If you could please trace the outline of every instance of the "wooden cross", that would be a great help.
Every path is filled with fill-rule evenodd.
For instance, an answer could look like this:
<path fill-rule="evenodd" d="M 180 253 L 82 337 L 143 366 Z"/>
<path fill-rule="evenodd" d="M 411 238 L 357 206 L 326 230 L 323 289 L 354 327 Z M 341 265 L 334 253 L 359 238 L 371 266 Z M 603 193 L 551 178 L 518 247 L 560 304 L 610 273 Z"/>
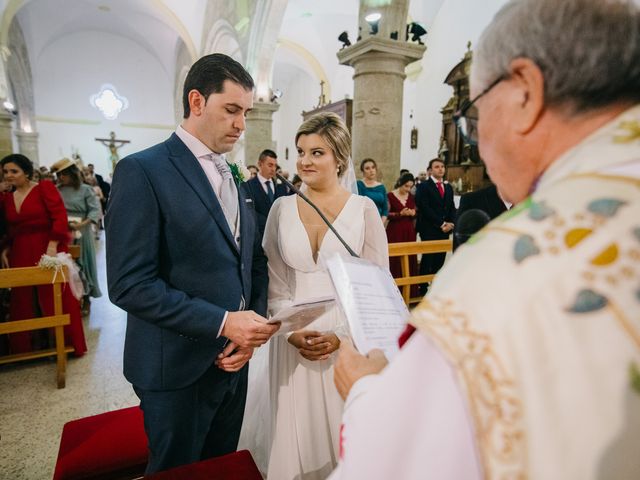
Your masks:
<path fill-rule="evenodd" d="M 115 166 L 119 159 L 118 149 L 122 146 L 126 144 L 130 143 L 130 140 L 125 140 L 117 139 L 115 132 L 111 131 L 109 138 L 95 138 L 95 140 L 101 143 L 109 148 L 110 152 L 110 158 L 112 165 L 112 172 L 115 171 Z"/>

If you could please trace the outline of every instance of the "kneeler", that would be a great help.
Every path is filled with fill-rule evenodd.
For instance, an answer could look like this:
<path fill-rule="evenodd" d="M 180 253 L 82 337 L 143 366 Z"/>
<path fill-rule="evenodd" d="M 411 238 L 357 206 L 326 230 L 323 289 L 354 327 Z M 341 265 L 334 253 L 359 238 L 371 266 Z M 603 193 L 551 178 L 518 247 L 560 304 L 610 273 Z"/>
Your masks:
<path fill-rule="evenodd" d="M 262 480 L 263 478 L 248 449 L 236 452 L 218 457 L 205 460 L 191 464 L 178 467 L 143 477 L 147 480 Z"/>
<path fill-rule="evenodd" d="M 70 421 L 64 425 L 53 480 L 100 479 L 130 479 L 142 477 L 148 460 L 147 440 L 144 428 L 142 411 L 136 406 Z"/>

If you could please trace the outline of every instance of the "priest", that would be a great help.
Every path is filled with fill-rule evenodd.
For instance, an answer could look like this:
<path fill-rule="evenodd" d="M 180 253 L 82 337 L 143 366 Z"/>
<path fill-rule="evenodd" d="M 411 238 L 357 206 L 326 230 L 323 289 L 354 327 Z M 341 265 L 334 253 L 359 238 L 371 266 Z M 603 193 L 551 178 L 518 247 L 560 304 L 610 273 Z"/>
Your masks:
<path fill-rule="evenodd" d="M 365 357 L 344 341 L 336 367 L 335 382 L 346 400 L 341 437 L 341 462 L 330 479 L 517 479 L 638 479 L 640 464 L 640 296 L 640 7 L 632 0 L 511 0 L 500 10 L 479 39 L 471 71 L 471 99 L 456 115 L 458 126 L 468 142 L 477 142 L 492 181 L 514 207 L 493 221 L 455 253 L 409 321 L 414 331 L 390 365 L 377 350 Z"/>

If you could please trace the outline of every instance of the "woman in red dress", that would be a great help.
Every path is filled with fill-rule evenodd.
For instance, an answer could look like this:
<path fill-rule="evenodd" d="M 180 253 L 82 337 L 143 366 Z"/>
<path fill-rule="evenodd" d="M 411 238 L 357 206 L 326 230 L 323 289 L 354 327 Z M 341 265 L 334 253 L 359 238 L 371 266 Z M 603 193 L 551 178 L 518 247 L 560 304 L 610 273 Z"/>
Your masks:
<path fill-rule="evenodd" d="M 414 223 L 416 215 L 416 206 L 414 196 L 410 193 L 414 183 L 414 179 L 413 175 L 409 173 L 405 173 L 400 177 L 396 183 L 396 188 L 387 194 L 389 204 L 388 223 L 386 231 L 389 243 L 406 242 L 412 242 L 416 241 L 416 232 Z M 402 277 L 400 257 L 393 257 L 389 259 L 390 261 L 390 270 L 394 278 L 398 278 Z M 417 257 L 414 255 L 409 257 L 410 275 L 417 275 L 418 270 Z M 411 286 L 411 298 L 418 296 L 418 286 Z"/>
<path fill-rule="evenodd" d="M 4 179 L 14 187 L 15 191 L 3 194 L 2 206 L 8 227 L 8 239 L 1 253 L 2 267 L 31 267 L 37 265 L 43 253 L 54 257 L 58 252 L 68 252 L 67 245 L 70 239 L 66 210 L 60 195 L 54 184 L 45 180 L 38 184 L 30 180 L 33 174 L 33 165 L 27 157 L 19 154 L 12 154 L 0 160 L 4 175 Z M 53 315 L 53 286 L 48 286 L 12 288 L 11 292 L 10 320 L 18 320 L 45 315 Z M 65 343 L 74 347 L 76 357 L 84 354 L 87 350 L 78 300 L 72 294 L 71 289 L 66 283 L 63 287 L 63 311 L 70 314 L 70 325 L 65 326 Z M 24 353 L 32 350 L 32 332 L 22 332 L 9 335 L 10 353 Z"/>

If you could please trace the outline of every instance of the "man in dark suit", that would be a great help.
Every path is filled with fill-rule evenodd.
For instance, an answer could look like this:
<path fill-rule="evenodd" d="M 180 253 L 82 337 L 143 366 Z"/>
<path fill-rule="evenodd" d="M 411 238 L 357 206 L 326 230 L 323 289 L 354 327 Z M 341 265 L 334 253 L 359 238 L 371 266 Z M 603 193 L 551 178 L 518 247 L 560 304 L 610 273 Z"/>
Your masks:
<path fill-rule="evenodd" d="M 491 185 L 491 186 L 472 192 L 462 195 L 457 213 L 457 218 L 459 218 L 466 210 L 477 209 L 484 211 L 492 220 L 497 217 L 507 210 L 507 206 L 500 196 L 495 185 Z"/>
<path fill-rule="evenodd" d="M 417 224 L 417 230 L 422 241 L 432 240 L 447 239 L 453 230 L 456 213 L 453 190 L 450 184 L 444 182 L 445 170 L 444 162 L 437 157 L 429 162 L 428 170 L 432 173 L 430 178 L 419 184 L 416 190 Z M 446 253 L 437 253 L 422 256 L 420 267 L 420 275 L 435 274 L 443 265 Z M 426 294 L 427 285 L 421 285 L 421 293 Z"/>
<path fill-rule="evenodd" d="M 231 150 L 245 128 L 245 115 L 253 106 L 253 80 L 240 64 L 224 54 L 204 56 L 192 66 L 185 80 L 183 97 L 184 121 L 167 141 L 121 160 L 115 171 L 106 221 L 107 233 L 107 268 L 110 300 L 128 313 L 124 357 L 124 372 L 141 401 L 150 453 L 147 474 L 236 451 L 246 398 L 248 362 L 254 348 L 266 342 L 279 326 L 265 324 L 268 279 L 266 263 L 250 206 L 238 188 L 223 155 Z"/>
<path fill-rule="evenodd" d="M 247 196 L 253 201 L 260 238 L 263 236 L 267 218 L 271 207 L 276 198 L 287 195 L 287 189 L 285 185 L 279 183 L 274 180 L 277 167 L 277 156 L 274 151 L 267 149 L 261 152 L 258 162 L 258 172 L 256 176 L 243 183 L 242 187 L 246 192 Z"/>

